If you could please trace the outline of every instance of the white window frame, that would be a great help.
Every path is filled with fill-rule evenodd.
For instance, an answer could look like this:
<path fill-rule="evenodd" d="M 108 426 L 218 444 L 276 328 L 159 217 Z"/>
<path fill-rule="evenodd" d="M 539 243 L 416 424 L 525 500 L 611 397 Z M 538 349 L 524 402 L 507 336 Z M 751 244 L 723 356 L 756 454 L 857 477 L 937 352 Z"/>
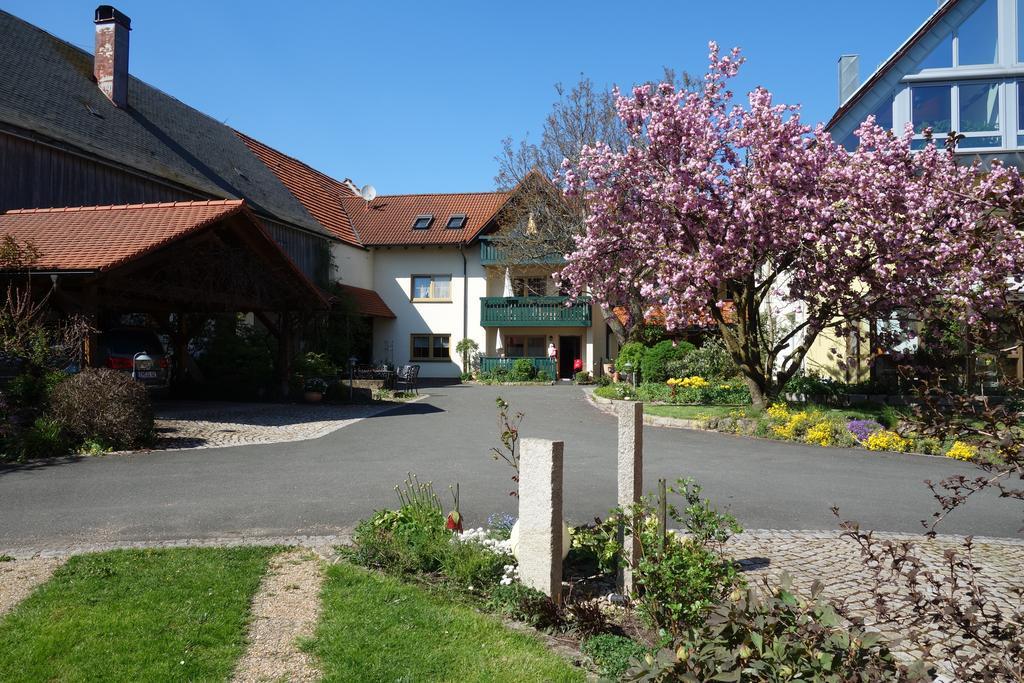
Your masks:
<path fill-rule="evenodd" d="M 910 84 L 907 90 L 908 104 L 908 116 L 910 123 L 915 125 L 913 110 L 913 89 L 928 87 L 950 87 L 950 129 L 967 138 L 998 137 L 1002 141 L 996 147 L 966 147 L 958 146 L 958 151 L 984 153 L 1005 148 L 1007 143 L 1008 120 L 1017 120 L 1008 118 L 1007 95 L 1009 89 L 1004 81 L 989 79 L 970 80 L 954 80 L 915 82 Z M 960 127 L 960 95 L 959 90 L 961 85 L 995 85 L 1000 99 L 998 108 L 999 126 L 996 131 L 981 131 L 963 132 Z M 937 145 L 941 145 L 943 140 L 949 131 L 935 131 L 934 136 Z M 914 133 L 914 140 L 924 140 L 926 136 L 922 133 Z"/>

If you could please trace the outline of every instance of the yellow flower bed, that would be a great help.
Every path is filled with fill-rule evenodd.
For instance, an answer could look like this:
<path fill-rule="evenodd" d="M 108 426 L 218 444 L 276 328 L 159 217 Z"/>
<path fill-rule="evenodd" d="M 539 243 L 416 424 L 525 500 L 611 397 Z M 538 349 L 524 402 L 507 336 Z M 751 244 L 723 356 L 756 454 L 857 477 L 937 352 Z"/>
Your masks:
<path fill-rule="evenodd" d="M 911 441 L 890 430 L 879 430 L 869 435 L 865 443 L 868 450 L 877 451 L 905 452 L 909 450 L 911 445 Z"/>
<path fill-rule="evenodd" d="M 703 378 L 698 376 L 692 376 L 685 378 L 670 378 L 666 383 L 671 387 L 679 387 L 697 389 L 705 388 L 711 385 L 709 382 Z"/>
<path fill-rule="evenodd" d="M 773 432 L 782 439 L 792 440 L 797 438 L 807 431 L 808 427 L 817 422 L 820 416 L 816 414 L 805 411 L 798 412 L 789 414 L 788 419 L 783 425 L 773 427 Z"/>
<path fill-rule="evenodd" d="M 978 447 L 959 441 L 955 441 L 954 443 L 946 453 L 946 457 L 963 461 L 970 461 L 978 456 Z"/>
<path fill-rule="evenodd" d="M 835 432 L 834 425 L 827 421 L 822 421 L 815 424 L 808 429 L 804 438 L 806 443 L 827 447 L 835 444 Z"/>
<path fill-rule="evenodd" d="M 783 403 L 775 403 L 766 410 L 767 415 L 774 420 L 788 420 L 790 414 L 788 406 Z"/>

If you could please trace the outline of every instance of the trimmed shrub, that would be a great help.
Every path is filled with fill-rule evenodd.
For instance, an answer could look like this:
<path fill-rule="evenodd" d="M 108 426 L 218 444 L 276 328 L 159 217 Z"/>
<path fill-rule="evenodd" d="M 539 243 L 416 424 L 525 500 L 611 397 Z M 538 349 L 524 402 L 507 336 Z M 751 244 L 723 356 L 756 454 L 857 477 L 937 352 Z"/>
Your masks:
<path fill-rule="evenodd" d="M 678 378 L 697 376 L 710 380 L 727 380 L 739 376 L 739 369 L 726 349 L 723 342 L 716 338 L 710 338 L 702 346 L 692 350 L 680 359 L 672 360 L 667 363 L 667 370 L 669 377 Z"/>
<path fill-rule="evenodd" d="M 625 363 L 630 363 L 634 371 L 640 368 L 641 361 L 647 349 L 641 342 L 628 342 L 621 347 L 615 362 L 615 367 L 618 372 L 626 372 Z"/>
<path fill-rule="evenodd" d="M 104 368 L 96 369 L 88 368 L 57 385 L 51 395 L 51 415 L 79 443 L 89 440 L 100 442 L 115 450 L 125 450 L 145 447 L 151 444 L 154 436 L 154 416 L 149 396 L 145 387 L 131 378 L 129 374 Z"/>
<path fill-rule="evenodd" d="M 536 376 L 537 371 L 533 363 L 530 359 L 520 358 L 513 363 L 511 371 L 508 376 L 509 381 L 518 382 L 525 382 L 533 380 Z"/>
<path fill-rule="evenodd" d="M 641 361 L 641 375 L 644 382 L 663 383 L 669 378 L 668 362 L 681 360 L 689 353 L 693 351 L 695 347 L 686 341 L 675 344 L 667 339 L 646 350 Z"/>
<path fill-rule="evenodd" d="M 574 374 L 574 380 L 576 384 L 584 385 L 592 383 L 592 379 L 590 373 L 586 371 L 580 371 Z"/>

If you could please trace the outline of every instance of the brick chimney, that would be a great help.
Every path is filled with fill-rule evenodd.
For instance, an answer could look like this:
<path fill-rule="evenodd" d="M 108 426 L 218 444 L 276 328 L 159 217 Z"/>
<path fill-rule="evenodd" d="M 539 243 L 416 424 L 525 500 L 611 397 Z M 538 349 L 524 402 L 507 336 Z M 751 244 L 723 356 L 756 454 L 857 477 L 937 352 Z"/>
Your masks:
<path fill-rule="evenodd" d="M 95 41 L 94 76 L 101 91 L 119 108 L 127 107 L 129 42 L 130 18 L 110 5 L 99 5 L 95 11 Z"/>

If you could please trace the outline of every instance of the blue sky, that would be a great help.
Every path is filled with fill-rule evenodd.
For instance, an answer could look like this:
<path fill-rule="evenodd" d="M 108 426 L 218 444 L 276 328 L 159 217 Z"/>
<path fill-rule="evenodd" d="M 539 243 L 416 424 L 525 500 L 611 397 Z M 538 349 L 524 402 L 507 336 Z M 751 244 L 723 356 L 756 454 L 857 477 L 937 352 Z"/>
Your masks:
<path fill-rule="evenodd" d="M 863 79 L 935 10 L 936 0 L 824 0 L 765 0 L 646 2 L 467 2 L 443 0 L 432 2 L 244 2 L 120 0 L 114 5 L 132 18 L 131 73 L 183 101 L 334 176 L 374 184 L 382 194 L 491 190 L 501 138 L 537 134 L 555 97 L 553 83 L 573 84 L 583 72 L 600 85 L 628 85 L 660 76 L 663 66 L 702 74 L 708 40 L 715 39 L 725 48 L 740 45 L 749 59 L 738 85 L 740 91 L 764 84 L 783 102 L 803 104 L 805 120 L 827 120 L 836 107 L 836 60 L 843 53 L 861 54 Z M 5 0 L 2 8 L 82 47 L 92 50 L 94 0 Z"/>

